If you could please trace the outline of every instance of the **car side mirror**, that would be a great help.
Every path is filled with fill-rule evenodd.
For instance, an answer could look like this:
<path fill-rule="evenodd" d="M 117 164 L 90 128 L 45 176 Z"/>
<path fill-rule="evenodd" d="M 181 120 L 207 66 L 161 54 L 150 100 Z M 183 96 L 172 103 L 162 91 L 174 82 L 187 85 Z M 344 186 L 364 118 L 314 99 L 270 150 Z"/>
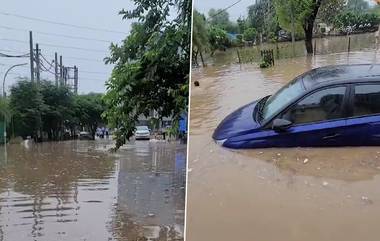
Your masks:
<path fill-rule="evenodd" d="M 284 131 L 289 128 L 292 124 L 293 123 L 285 119 L 276 119 L 273 121 L 272 128 L 273 130 L 278 131 Z"/>

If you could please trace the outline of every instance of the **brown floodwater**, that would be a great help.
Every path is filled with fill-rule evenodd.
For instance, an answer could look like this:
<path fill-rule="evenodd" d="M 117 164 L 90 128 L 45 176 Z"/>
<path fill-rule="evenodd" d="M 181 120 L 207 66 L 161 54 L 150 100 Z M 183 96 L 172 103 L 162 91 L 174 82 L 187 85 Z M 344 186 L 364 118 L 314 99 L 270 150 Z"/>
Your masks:
<path fill-rule="evenodd" d="M 0 147 L 0 241 L 29 240 L 43 241 L 60 240 L 169 240 L 183 240 L 183 232 L 185 197 L 186 146 L 173 143 L 166 143 L 149 141 L 131 142 L 116 153 L 112 154 L 107 151 L 114 144 L 110 140 L 98 140 L 96 141 L 75 141 L 35 144 L 30 142 L 9 145 L 5 156 L 4 145 Z"/>
<path fill-rule="evenodd" d="M 237 65 L 228 61 L 211 64 L 207 68 L 193 70 L 192 81 L 198 80 L 201 87 L 191 87 L 191 97 L 188 184 L 186 234 L 186 241 L 206 241 L 210 240 L 227 241 L 234 240 L 245 241 L 260 240 L 271 241 L 309 241 L 332 240 L 337 241 L 380 240 L 379 222 L 380 214 L 380 147 L 330 148 L 281 148 L 238 150 L 226 149 L 215 144 L 211 137 L 213 131 L 223 118 L 237 108 L 256 99 L 273 93 L 286 83 L 298 75 L 312 68 L 334 64 L 373 63 L 375 60 L 375 50 L 352 52 L 283 59 L 276 62 L 274 67 L 267 69 L 259 69 L 256 64 Z"/>

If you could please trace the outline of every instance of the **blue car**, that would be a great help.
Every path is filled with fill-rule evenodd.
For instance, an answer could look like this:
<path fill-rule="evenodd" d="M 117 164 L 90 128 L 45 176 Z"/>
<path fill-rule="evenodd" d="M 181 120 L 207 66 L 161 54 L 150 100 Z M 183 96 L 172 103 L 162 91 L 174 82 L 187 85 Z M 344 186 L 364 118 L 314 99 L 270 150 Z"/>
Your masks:
<path fill-rule="evenodd" d="M 380 65 L 362 64 L 358 65 L 344 65 L 330 66 L 314 69 L 299 76 L 286 85 L 273 95 L 265 97 L 243 106 L 226 117 L 219 125 L 213 135 L 213 139 L 222 146 L 230 148 L 257 148 L 280 147 L 318 147 L 341 146 L 367 146 L 380 145 Z"/>

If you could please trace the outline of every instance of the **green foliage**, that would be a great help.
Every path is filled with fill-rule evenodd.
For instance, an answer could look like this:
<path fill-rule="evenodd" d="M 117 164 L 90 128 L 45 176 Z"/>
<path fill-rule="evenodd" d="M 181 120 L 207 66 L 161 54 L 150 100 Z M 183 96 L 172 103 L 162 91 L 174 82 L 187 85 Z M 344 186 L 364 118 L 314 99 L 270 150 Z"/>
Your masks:
<path fill-rule="evenodd" d="M 251 28 L 247 28 L 244 32 L 243 35 L 243 39 L 246 41 L 255 41 L 257 34 L 257 32 L 255 28 L 249 27 Z"/>
<path fill-rule="evenodd" d="M 272 65 L 270 63 L 264 60 L 262 60 L 259 65 L 260 68 L 268 68 Z"/>
<path fill-rule="evenodd" d="M 25 137 L 29 135 L 34 137 L 42 127 L 41 114 L 44 111 L 45 107 L 43 100 L 43 97 L 38 88 L 37 84 L 31 82 L 24 79 L 22 79 L 11 87 L 10 104 L 9 102 L 10 107 L 13 117 L 16 135 Z"/>
<path fill-rule="evenodd" d="M 220 9 L 210 9 L 208 13 L 209 17 L 208 23 L 209 21 L 210 26 L 219 28 L 224 30 L 228 33 L 239 33 L 239 25 L 236 23 L 231 22 L 229 19 L 229 14 L 226 10 Z"/>
<path fill-rule="evenodd" d="M 379 24 L 380 20 L 379 16 L 377 14 L 373 13 L 362 13 L 350 11 L 348 11 L 337 15 L 335 19 L 335 26 L 343 32 L 349 31 L 364 31 L 370 29 L 372 29 Z"/>
<path fill-rule="evenodd" d="M 103 99 L 109 108 L 103 113 L 111 126 L 117 128 L 116 135 L 116 148 L 122 146 L 133 134 L 136 122 L 140 115 L 148 116 L 151 111 L 156 111 L 159 117 L 173 117 L 175 122 L 179 120 L 180 114 L 187 108 L 188 94 L 188 80 L 190 51 L 191 7 L 191 0 L 134 0 L 135 9 L 128 11 L 124 10 L 120 12 L 124 19 L 134 19 L 138 21 L 133 25 L 129 36 L 119 45 L 112 44 L 110 57 L 106 59 L 107 63 L 115 64 L 111 77 L 107 84 L 107 92 Z"/>
<path fill-rule="evenodd" d="M 335 16 L 343 11 L 346 7 L 346 0 L 329 0 L 327 1 L 323 1 L 319 10 L 318 13 L 317 19 L 319 19 L 321 23 L 322 22 L 328 24 L 333 24 L 335 20 Z"/>
<path fill-rule="evenodd" d="M 22 79 L 11 87 L 11 92 L 9 105 L 12 116 L 15 135 L 24 137 L 28 136 L 37 137 L 41 137 L 42 132 L 47 134 L 49 140 L 58 140 L 62 139 L 65 127 L 73 130 L 79 126 L 89 129 L 93 131 L 101 121 L 101 115 L 105 110 L 105 106 L 102 100 L 102 95 L 98 94 L 79 95 L 75 96 L 67 87 L 63 86 L 58 87 L 47 81 L 42 81 L 38 84 L 32 82 L 26 79 Z"/>
<path fill-rule="evenodd" d="M 207 25 L 205 16 L 194 9 L 193 18 L 193 34 L 192 38 L 193 50 L 197 52 L 199 51 L 204 52 L 209 49 L 209 43 Z"/>
<path fill-rule="evenodd" d="M 238 29 L 238 33 L 241 34 L 243 34 L 248 25 L 246 20 L 241 17 L 240 16 L 237 20 Z"/>
<path fill-rule="evenodd" d="M 224 50 L 230 46 L 231 44 L 226 31 L 220 28 L 216 27 L 211 27 L 209 30 L 209 39 L 212 51 L 213 52 L 216 50 Z"/>
<path fill-rule="evenodd" d="M 215 26 L 217 26 L 224 29 L 224 28 L 230 24 L 229 15 L 229 13 L 225 10 L 219 9 L 215 9 L 211 8 L 208 13 L 210 25 Z"/>
<path fill-rule="evenodd" d="M 73 95 L 71 91 L 66 87 L 58 87 L 47 81 L 43 81 L 40 85 L 40 91 L 44 105 L 44 107 L 41 113 L 42 129 L 47 133 L 50 140 L 60 140 L 60 133 L 62 133 L 62 127 L 64 126 L 65 122 L 68 123 L 73 121 Z"/>
<path fill-rule="evenodd" d="M 276 34 L 279 30 L 278 20 L 276 14 L 275 8 L 273 0 L 260 0 L 262 1 L 257 1 L 255 4 L 248 7 L 248 16 L 247 21 L 248 27 L 252 27 L 256 29 L 258 33 L 262 33 L 262 34 L 266 35 L 271 32 L 276 32 Z"/>
<path fill-rule="evenodd" d="M 294 24 L 294 30 L 295 30 L 294 34 L 302 35 L 304 30 L 303 29 L 304 16 L 307 15 L 307 9 L 304 9 L 301 3 L 305 1 L 301 0 L 275 0 L 275 8 L 279 23 L 282 29 L 286 30 L 288 32 L 292 32 L 292 24 Z"/>
<path fill-rule="evenodd" d="M 102 94 L 91 93 L 86 95 L 79 95 L 74 97 L 74 115 L 77 119 L 79 121 L 79 125 L 82 126 L 87 127 L 90 131 L 94 139 L 95 138 L 96 130 L 99 124 L 103 123 L 102 115 L 106 110 Z"/>

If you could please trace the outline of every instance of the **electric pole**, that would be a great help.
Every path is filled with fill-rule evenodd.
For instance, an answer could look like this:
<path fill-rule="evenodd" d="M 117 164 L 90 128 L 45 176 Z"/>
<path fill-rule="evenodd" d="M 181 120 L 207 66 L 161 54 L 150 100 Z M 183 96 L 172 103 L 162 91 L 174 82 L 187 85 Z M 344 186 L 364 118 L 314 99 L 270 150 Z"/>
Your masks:
<path fill-rule="evenodd" d="M 31 81 L 34 82 L 34 57 L 33 44 L 33 40 L 32 31 L 29 31 L 29 36 L 30 52 L 30 65 L 31 77 Z"/>
<path fill-rule="evenodd" d="M 62 54 L 60 57 L 59 69 L 60 67 L 60 84 L 62 87 L 63 83 L 63 65 Z"/>
<path fill-rule="evenodd" d="M 74 94 L 78 94 L 78 69 L 75 65 L 74 68 Z"/>
<path fill-rule="evenodd" d="M 37 42 L 36 44 L 36 75 L 37 83 L 41 82 L 40 81 L 40 57 L 39 46 Z"/>
<path fill-rule="evenodd" d="M 54 59 L 55 67 L 55 81 L 57 87 L 58 85 L 58 56 L 56 51 L 55 54 L 55 61 Z"/>

